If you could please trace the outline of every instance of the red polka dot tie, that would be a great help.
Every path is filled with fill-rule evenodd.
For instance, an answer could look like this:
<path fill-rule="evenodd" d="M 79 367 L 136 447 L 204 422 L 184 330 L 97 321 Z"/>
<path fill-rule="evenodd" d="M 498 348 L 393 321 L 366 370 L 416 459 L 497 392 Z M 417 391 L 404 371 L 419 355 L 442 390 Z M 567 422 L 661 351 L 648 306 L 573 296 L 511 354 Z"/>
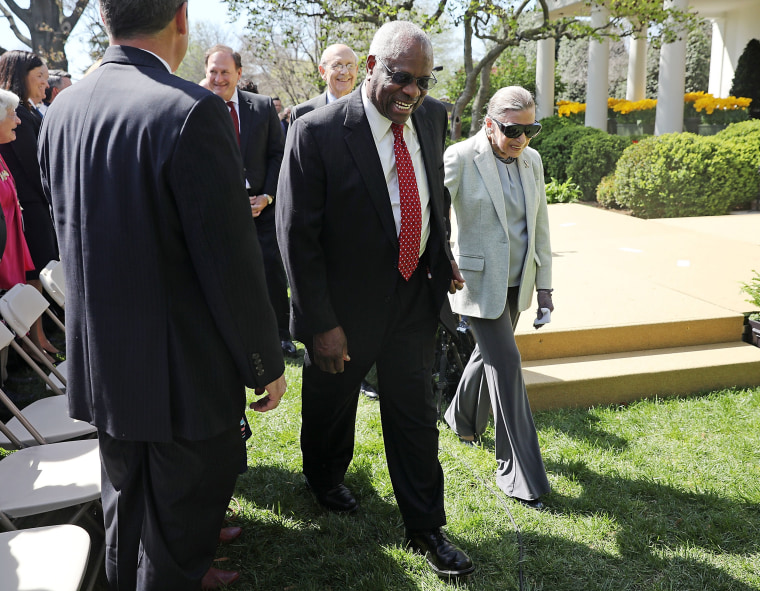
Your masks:
<path fill-rule="evenodd" d="M 419 194 L 413 164 L 403 137 L 403 124 L 392 123 L 391 127 L 394 135 L 394 149 L 400 196 L 401 220 L 399 238 L 399 271 L 407 282 L 418 265 L 420 244 L 421 224 L 421 208 Z"/>

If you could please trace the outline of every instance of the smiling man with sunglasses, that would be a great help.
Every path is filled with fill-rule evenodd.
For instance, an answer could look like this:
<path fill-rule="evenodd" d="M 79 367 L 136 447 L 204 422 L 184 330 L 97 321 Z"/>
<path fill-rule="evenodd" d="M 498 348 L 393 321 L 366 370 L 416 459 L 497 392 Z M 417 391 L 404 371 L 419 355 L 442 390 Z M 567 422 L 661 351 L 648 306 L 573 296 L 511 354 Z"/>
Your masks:
<path fill-rule="evenodd" d="M 445 220 L 447 216 L 442 157 L 448 118 L 443 104 L 425 96 L 434 82 L 432 44 L 424 32 L 412 23 L 397 21 L 385 24 L 374 37 L 367 58 L 365 83 L 349 96 L 299 117 L 290 130 L 280 176 L 277 214 L 278 235 L 291 285 L 293 335 L 306 345 L 302 384 L 302 421 L 301 442 L 304 476 L 317 501 L 330 511 L 353 513 L 359 504 L 344 480 L 353 456 L 355 421 L 361 379 L 375 362 L 381 394 L 379 400 L 388 469 L 410 547 L 426 556 L 431 569 L 444 579 L 465 576 L 475 570 L 470 558 L 447 538 L 441 528 L 445 523 L 443 474 L 438 458 L 438 433 L 431 381 L 436 326 L 446 291 L 461 288 L 462 279 L 448 248 Z"/>

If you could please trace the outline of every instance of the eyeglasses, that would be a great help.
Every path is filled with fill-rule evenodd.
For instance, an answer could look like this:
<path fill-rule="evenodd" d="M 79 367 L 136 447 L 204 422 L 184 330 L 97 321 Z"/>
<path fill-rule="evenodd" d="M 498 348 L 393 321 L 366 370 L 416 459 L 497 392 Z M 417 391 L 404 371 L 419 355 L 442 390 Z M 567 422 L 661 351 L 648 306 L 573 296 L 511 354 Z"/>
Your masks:
<path fill-rule="evenodd" d="M 495 119 L 491 118 L 492 121 L 496 124 L 499 129 L 507 138 L 514 139 L 519 137 L 523 134 L 525 134 L 526 138 L 531 139 L 535 137 L 541 131 L 542 127 L 541 123 L 536 122 L 527 125 L 515 124 L 505 124 Z"/>
<path fill-rule="evenodd" d="M 418 87 L 422 91 L 427 91 L 437 83 L 437 80 L 434 75 L 419 77 L 414 77 L 411 73 L 400 71 L 391 71 L 385 63 L 381 59 L 376 57 L 376 60 L 383 65 L 390 77 L 392 83 L 404 87 L 415 81 Z"/>
<path fill-rule="evenodd" d="M 357 69 L 357 64 L 352 63 L 344 64 L 339 63 L 335 64 L 331 64 L 329 67 L 332 71 L 341 72 L 345 69 L 346 71 L 351 72 Z"/>

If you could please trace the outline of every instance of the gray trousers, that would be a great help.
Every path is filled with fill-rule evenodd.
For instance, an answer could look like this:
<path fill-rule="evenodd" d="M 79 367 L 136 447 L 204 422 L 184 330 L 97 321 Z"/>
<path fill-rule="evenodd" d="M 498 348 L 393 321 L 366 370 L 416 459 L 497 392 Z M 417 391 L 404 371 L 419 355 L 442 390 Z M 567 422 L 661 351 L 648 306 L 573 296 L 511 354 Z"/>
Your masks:
<path fill-rule="evenodd" d="M 495 432 L 495 455 L 497 460 L 496 483 L 509 496 L 524 500 L 535 500 L 550 490 L 541 454 L 521 369 L 521 357 L 515 341 L 514 331 L 519 315 L 517 311 L 517 288 L 509 288 L 508 306 L 500 318 L 494 319 L 467 317 L 477 343 L 463 374 L 455 396 L 445 414 L 446 422 L 460 436 L 476 436 L 482 434 L 488 425 L 489 410 L 493 409 Z"/>

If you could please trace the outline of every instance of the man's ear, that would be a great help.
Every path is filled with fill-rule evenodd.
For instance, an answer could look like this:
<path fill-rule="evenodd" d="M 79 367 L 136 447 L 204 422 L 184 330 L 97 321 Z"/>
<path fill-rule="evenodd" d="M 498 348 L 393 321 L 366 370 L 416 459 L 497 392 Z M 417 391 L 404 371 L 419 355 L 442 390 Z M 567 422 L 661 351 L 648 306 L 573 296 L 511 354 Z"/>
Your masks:
<path fill-rule="evenodd" d="M 366 61 L 366 74 L 369 75 L 371 74 L 376 64 L 376 59 L 374 55 L 368 55 Z"/>
<path fill-rule="evenodd" d="M 319 73 L 321 77 L 326 83 L 327 80 L 326 73 L 326 69 L 323 64 L 319 64 L 318 69 Z"/>
<path fill-rule="evenodd" d="M 177 10 L 175 14 L 175 21 L 177 28 L 178 33 L 182 35 L 187 35 L 189 31 L 188 8 L 188 2 L 184 1 Z"/>

